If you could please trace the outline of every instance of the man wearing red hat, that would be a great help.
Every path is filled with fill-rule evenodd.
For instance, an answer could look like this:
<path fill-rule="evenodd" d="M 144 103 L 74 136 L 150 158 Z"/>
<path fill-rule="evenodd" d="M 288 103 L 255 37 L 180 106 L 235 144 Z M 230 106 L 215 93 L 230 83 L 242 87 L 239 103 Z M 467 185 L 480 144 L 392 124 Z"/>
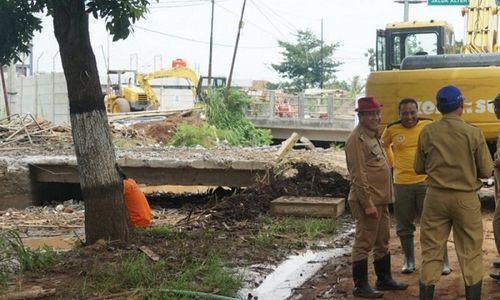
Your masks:
<path fill-rule="evenodd" d="M 379 298 L 384 295 L 377 290 L 405 290 L 409 285 L 393 281 L 391 267 L 391 258 L 389 250 L 390 224 L 388 205 L 392 200 L 391 173 L 388 161 L 378 136 L 378 131 L 381 119 L 380 114 L 381 104 L 373 97 L 358 98 L 358 111 L 359 124 L 351 133 L 346 141 L 345 150 L 348 170 L 350 175 L 351 185 L 348 201 L 353 215 L 356 221 L 355 238 L 352 250 L 352 269 L 354 284 L 353 295 L 357 297 L 370 298 Z M 377 277 L 376 290 L 372 289 L 368 282 L 368 254 L 373 250 L 374 267 Z"/>
<path fill-rule="evenodd" d="M 459 89 L 451 84 L 440 89 L 436 96 L 437 108 L 442 115 L 442 119 L 426 126 L 422 129 L 418 141 L 414 164 L 416 174 L 427 174 L 428 187 L 425 198 L 421 221 L 421 241 L 422 263 L 420 278 L 420 300 L 433 299 L 435 284 L 440 280 L 444 251 L 451 229 L 453 229 L 455 248 L 465 284 L 465 299 L 470 300 L 481 299 L 481 290 L 483 273 L 482 266 L 482 255 L 483 231 L 480 201 L 477 192 L 483 186 L 481 178 L 489 178 L 492 173 L 493 166 L 488 148 L 482 131 L 478 128 L 465 123 L 461 117 L 463 113 L 464 99 Z"/>

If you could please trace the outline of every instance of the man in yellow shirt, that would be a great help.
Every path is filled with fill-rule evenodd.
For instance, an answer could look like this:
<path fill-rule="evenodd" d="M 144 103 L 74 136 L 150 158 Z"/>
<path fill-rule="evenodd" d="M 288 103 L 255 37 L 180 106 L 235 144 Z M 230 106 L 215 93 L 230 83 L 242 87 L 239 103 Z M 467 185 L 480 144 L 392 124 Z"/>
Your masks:
<path fill-rule="evenodd" d="M 413 98 L 403 98 L 399 104 L 399 120 L 389 124 L 382 134 L 382 141 L 388 157 L 389 162 L 393 169 L 394 194 L 395 198 L 394 209 L 396 224 L 396 232 L 399 237 L 404 256 L 404 263 L 402 269 L 402 273 L 407 274 L 413 273 L 415 269 L 414 242 L 414 233 L 416 229 L 415 220 L 421 216 L 427 185 L 425 181 L 427 177 L 426 175 L 417 175 L 413 168 L 414 159 L 419 135 L 421 131 L 424 127 L 432 122 L 432 119 L 418 118 L 418 104 Z M 442 274 L 447 275 L 451 272 L 449 265 L 447 252 L 445 251 Z"/>

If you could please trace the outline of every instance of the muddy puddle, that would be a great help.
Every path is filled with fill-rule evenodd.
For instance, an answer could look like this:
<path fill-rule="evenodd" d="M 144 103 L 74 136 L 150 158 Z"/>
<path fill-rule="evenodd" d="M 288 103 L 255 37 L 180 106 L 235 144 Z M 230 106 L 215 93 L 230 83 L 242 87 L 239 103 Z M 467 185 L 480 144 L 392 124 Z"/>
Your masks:
<path fill-rule="evenodd" d="M 248 287 L 241 289 L 238 293 L 238 297 L 242 299 L 279 300 L 290 299 L 296 289 L 299 288 L 325 265 L 336 258 L 351 254 L 351 244 L 342 242 L 348 240 L 354 232 L 353 228 L 344 228 L 336 237 L 333 242 L 335 248 L 324 249 L 320 250 L 307 250 L 298 254 L 289 256 L 286 260 L 277 266 L 269 265 L 254 265 L 243 271 L 246 277 L 246 281 L 258 286 L 254 288 Z M 268 275 L 262 275 L 267 271 Z"/>
<path fill-rule="evenodd" d="M 31 249 L 40 249 L 46 246 L 52 248 L 57 251 L 68 251 L 72 249 L 78 240 L 77 238 L 73 237 L 65 236 L 67 237 L 59 236 L 55 237 L 51 237 L 31 238 L 22 239 L 25 246 Z"/>

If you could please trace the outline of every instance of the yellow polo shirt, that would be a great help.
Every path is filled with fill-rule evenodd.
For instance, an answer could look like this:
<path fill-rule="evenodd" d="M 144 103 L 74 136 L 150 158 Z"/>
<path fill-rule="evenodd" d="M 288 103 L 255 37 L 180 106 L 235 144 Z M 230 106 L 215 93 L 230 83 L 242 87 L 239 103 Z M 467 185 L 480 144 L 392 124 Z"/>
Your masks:
<path fill-rule="evenodd" d="M 394 183 L 399 184 L 413 184 L 425 181 L 427 175 L 419 175 L 414 172 L 414 163 L 415 153 L 417 148 L 418 138 L 422 129 L 429 124 L 432 123 L 432 120 L 426 119 L 419 119 L 416 125 L 410 128 L 407 128 L 402 125 L 400 121 L 389 124 L 384 131 L 381 138 L 390 164 L 393 168 Z"/>

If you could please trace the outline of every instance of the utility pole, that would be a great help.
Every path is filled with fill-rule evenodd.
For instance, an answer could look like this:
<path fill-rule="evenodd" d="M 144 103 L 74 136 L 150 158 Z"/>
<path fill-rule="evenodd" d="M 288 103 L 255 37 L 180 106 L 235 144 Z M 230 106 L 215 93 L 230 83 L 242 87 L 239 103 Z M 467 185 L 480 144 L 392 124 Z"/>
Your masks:
<path fill-rule="evenodd" d="M 232 78 L 236 55 L 239 42 L 240 32 L 243 25 L 243 18 L 246 2 L 246 0 L 244 0 L 241 13 L 238 29 L 235 46 L 234 49 L 231 66 L 228 80 L 226 89 L 224 94 L 224 98 L 226 102 L 228 99 L 229 91 L 231 86 Z"/>
<path fill-rule="evenodd" d="M 6 87 L 5 81 L 3 64 L 0 64 L 0 73 L 1 81 L 4 97 L 6 113 L 8 120 L 10 120 L 10 109 L 9 104 Z"/>
<path fill-rule="evenodd" d="M 323 19 L 321 19 L 321 34 L 320 53 L 320 88 L 322 91 L 323 87 L 324 70 L 323 59 Z"/>
<path fill-rule="evenodd" d="M 211 3 L 212 3 L 211 12 L 211 25 L 210 36 L 209 55 L 208 75 L 208 89 L 211 89 L 212 71 L 212 61 L 213 41 L 213 33 L 214 13 L 214 0 L 212 0 Z"/>
<path fill-rule="evenodd" d="M 407 22 L 409 19 L 409 5 L 412 4 L 417 4 L 427 2 L 427 0 L 395 0 L 394 2 L 402 4 L 404 4 L 404 22 Z"/>

